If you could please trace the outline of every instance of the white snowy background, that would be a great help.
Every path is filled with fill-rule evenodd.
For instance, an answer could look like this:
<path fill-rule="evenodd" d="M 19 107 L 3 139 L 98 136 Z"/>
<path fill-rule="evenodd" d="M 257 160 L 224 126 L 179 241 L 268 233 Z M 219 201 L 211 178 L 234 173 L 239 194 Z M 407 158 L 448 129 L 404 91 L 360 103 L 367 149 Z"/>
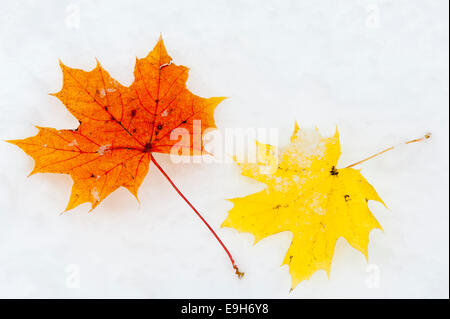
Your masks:
<path fill-rule="evenodd" d="M 125 85 L 132 83 L 135 57 L 144 57 L 153 47 L 161 33 L 175 63 L 191 67 L 187 88 L 201 96 L 229 96 L 214 113 L 220 131 L 230 128 L 279 128 L 281 145 L 286 144 L 296 119 L 302 127 L 318 127 L 323 134 L 332 134 L 337 124 L 341 133 L 342 152 L 339 167 L 355 162 L 384 148 L 432 132 L 432 140 L 399 148 L 362 165 L 362 173 L 377 190 L 390 209 L 373 202 L 368 204 L 386 232 L 374 231 L 370 234 L 369 263 L 342 238 L 337 243 L 330 279 L 321 270 L 290 293 L 290 278 L 287 266 L 280 266 L 292 236 L 286 232 L 269 237 L 252 247 L 253 236 L 219 228 L 232 204 L 224 199 L 248 195 L 261 189 L 262 185 L 240 175 L 238 167 L 232 164 L 173 164 L 167 155 L 157 155 L 158 160 L 179 187 L 204 215 L 226 243 L 246 276 L 241 281 L 234 275 L 226 255 L 202 223 L 153 165 L 139 191 L 140 205 L 124 188 L 114 192 L 91 213 L 87 204 L 60 216 L 68 201 L 72 183 L 68 175 L 40 174 L 27 178 L 34 161 L 15 146 L 0 141 L 0 297 L 47 298 L 51 297 L 224 298 L 418 298 L 449 297 L 448 140 L 448 2 L 415 0 L 277 1 L 65 1 L 50 1 L 3 1 L 0 16 L 0 140 L 22 138 L 37 134 L 34 125 L 75 129 L 77 122 L 59 101 L 47 93 L 60 91 L 62 79 L 58 58 L 69 66 L 88 70 L 94 67 L 96 57 L 111 75 Z"/>

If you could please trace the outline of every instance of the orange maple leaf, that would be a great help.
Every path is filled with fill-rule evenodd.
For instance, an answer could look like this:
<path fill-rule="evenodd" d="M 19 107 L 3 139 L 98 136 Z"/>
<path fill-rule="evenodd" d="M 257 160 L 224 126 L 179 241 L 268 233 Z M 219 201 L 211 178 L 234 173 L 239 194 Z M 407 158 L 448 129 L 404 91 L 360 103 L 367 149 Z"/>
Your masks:
<path fill-rule="evenodd" d="M 120 186 L 126 187 L 137 199 L 137 191 L 148 171 L 149 163 L 153 158 L 152 153 L 170 153 L 170 148 L 180 141 L 169 138 L 171 133 L 175 128 L 183 128 L 193 137 L 193 122 L 200 123 L 202 132 L 204 128 L 215 128 L 213 113 L 216 106 L 224 99 L 223 97 L 203 98 L 195 95 L 188 90 L 185 85 L 188 75 L 188 67 L 174 65 L 171 58 L 167 53 L 161 37 L 153 50 L 144 59 L 137 59 L 134 72 L 135 80 L 129 87 L 125 87 L 111 77 L 99 64 L 91 72 L 70 68 L 60 63 L 63 73 L 63 87 L 59 93 L 52 94 L 61 100 L 72 114 L 79 120 L 80 124 L 76 130 L 60 130 L 40 127 L 37 135 L 26 139 L 9 141 L 21 148 L 35 160 L 35 166 L 30 175 L 36 173 L 56 173 L 69 174 L 74 182 L 70 199 L 66 211 L 86 202 L 90 202 L 93 208 Z M 204 146 L 197 147 L 194 142 L 182 146 L 190 149 L 191 155 L 200 154 Z"/>
<path fill-rule="evenodd" d="M 91 202 L 91 210 L 116 189 L 122 186 L 126 188 L 137 198 L 137 192 L 148 171 L 151 160 L 179 194 L 188 204 L 205 224 L 225 250 L 238 276 L 242 276 L 228 250 L 212 228 L 181 192 L 153 157 L 152 153 L 169 153 L 174 145 L 189 151 L 189 155 L 201 155 L 204 150 L 201 140 L 201 132 L 207 128 L 216 128 L 214 120 L 214 109 L 225 97 L 202 98 L 190 92 L 185 85 L 188 75 L 188 67 L 173 64 L 161 38 L 150 53 L 144 59 L 137 59 L 134 72 L 135 80 L 129 87 L 125 87 L 111 77 L 99 64 L 91 71 L 70 68 L 60 63 L 63 73 L 63 87 L 60 92 L 54 94 L 80 122 L 78 128 L 62 130 L 40 127 L 37 135 L 21 140 L 13 140 L 7 141 L 18 146 L 34 159 L 36 165 L 30 175 L 37 173 L 54 173 L 69 174 L 74 182 L 70 199 L 65 211 L 72 209 L 85 202 Z M 200 134 L 200 141 L 189 143 L 185 141 L 171 138 L 171 134 L 174 129 L 184 129 L 184 136 L 192 137 Z"/>

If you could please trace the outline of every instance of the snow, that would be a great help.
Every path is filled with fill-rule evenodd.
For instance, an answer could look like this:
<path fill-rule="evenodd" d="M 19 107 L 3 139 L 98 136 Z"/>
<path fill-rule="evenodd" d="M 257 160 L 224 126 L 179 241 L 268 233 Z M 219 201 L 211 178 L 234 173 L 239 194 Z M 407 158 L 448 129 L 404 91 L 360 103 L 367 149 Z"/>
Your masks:
<path fill-rule="evenodd" d="M 107 150 L 108 152 L 109 148 L 110 150 L 111 144 L 106 144 L 108 145 L 102 145 L 98 148 L 97 153 L 101 154 L 99 155 L 104 155 Z"/>
<path fill-rule="evenodd" d="M 71 141 L 73 142 L 68 143 L 68 146 L 77 146 L 78 144 L 78 143 L 75 138 L 74 140 Z"/>
<path fill-rule="evenodd" d="M 94 199 L 94 200 L 98 202 L 100 199 L 99 193 L 96 187 L 94 187 L 91 192 L 91 194 Z"/>
<path fill-rule="evenodd" d="M 124 188 L 117 190 L 90 213 L 88 203 L 61 215 L 68 202 L 72 182 L 69 176 L 54 174 L 36 174 L 27 178 L 34 161 L 14 145 L 0 142 L 0 297 L 43 298 L 111 297 L 138 298 L 171 297 L 274 298 L 425 298 L 449 296 L 448 143 L 448 1 L 327 0 L 319 1 L 124 1 L 30 1 L 2 2 L 0 21 L 0 140 L 24 138 L 38 133 L 34 125 L 59 128 L 77 128 L 78 122 L 56 98 L 47 94 L 61 90 L 62 80 L 58 59 L 71 67 L 91 70 L 99 59 L 103 68 L 124 85 L 132 83 L 135 57 L 146 57 L 161 33 L 173 62 L 190 67 L 188 89 L 201 96 L 227 96 L 215 113 L 217 126 L 223 133 L 228 128 L 278 128 L 280 146 L 287 145 L 296 119 L 301 127 L 318 128 L 322 134 L 332 136 L 338 125 L 343 153 L 338 168 L 350 164 L 385 148 L 431 132 L 432 139 L 395 149 L 360 166 L 362 173 L 378 191 L 388 207 L 372 202 L 368 205 L 385 230 L 370 233 L 369 262 L 342 239 L 338 241 L 329 280 L 322 270 L 289 293 L 291 281 L 287 266 L 280 267 L 293 235 L 285 232 L 266 238 L 253 246 L 253 236 L 219 228 L 232 204 L 224 199 L 243 196 L 263 189 L 263 185 L 239 174 L 239 169 L 234 163 L 172 163 L 169 155 L 154 155 L 179 187 L 218 232 L 231 251 L 245 277 L 237 280 L 225 254 L 205 227 L 153 165 L 139 190 L 139 202 Z"/>

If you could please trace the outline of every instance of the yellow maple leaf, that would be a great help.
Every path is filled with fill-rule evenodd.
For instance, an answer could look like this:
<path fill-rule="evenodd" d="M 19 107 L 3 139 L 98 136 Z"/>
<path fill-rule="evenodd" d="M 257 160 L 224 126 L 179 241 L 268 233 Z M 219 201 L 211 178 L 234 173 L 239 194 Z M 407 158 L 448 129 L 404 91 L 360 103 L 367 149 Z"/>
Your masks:
<path fill-rule="evenodd" d="M 332 137 L 322 137 L 318 131 L 309 132 L 299 129 L 297 123 L 290 143 L 278 156 L 274 146 L 256 143 L 259 154 L 257 163 L 238 163 L 242 170 L 243 175 L 267 184 L 267 189 L 251 195 L 229 200 L 234 204 L 222 226 L 234 228 L 241 232 L 247 232 L 255 235 L 255 243 L 268 236 L 285 231 L 292 231 L 293 239 L 282 264 L 288 264 L 292 280 L 292 289 L 319 270 L 325 270 L 329 275 L 336 242 L 340 237 L 344 237 L 350 245 L 368 257 L 369 234 L 371 230 L 381 227 L 368 208 L 367 200 L 374 200 L 384 204 L 375 190 L 361 174 L 359 170 L 348 168 L 337 169 L 336 166 L 341 153 L 338 130 Z"/>

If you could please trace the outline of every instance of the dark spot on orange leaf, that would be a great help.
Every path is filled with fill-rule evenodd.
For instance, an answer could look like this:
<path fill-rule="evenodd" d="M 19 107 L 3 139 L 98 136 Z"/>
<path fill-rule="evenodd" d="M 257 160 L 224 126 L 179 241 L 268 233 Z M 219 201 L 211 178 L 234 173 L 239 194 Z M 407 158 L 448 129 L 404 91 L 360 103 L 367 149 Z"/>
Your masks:
<path fill-rule="evenodd" d="M 149 142 L 145 144 L 143 152 L 146 153 L 150 152 L 152 147 L 152 146 L 151 142 Z"/>

